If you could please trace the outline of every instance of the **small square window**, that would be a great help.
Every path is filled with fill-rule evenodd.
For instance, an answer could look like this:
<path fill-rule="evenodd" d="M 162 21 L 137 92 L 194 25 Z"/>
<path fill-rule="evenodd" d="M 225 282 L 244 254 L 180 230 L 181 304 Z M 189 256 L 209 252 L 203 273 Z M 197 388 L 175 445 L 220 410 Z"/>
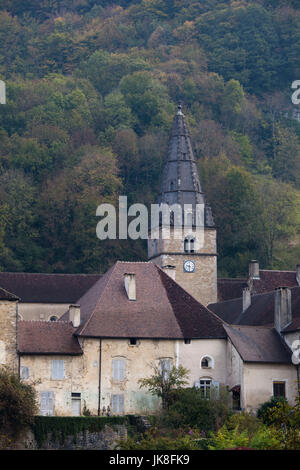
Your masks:
<path fill-rule="evenodd" d="M 137 339 L 135 338 L 130 338 L 130 345 L 137 345 Z"/>
<path fill-rule="evenodd" d="M 191 339 L 185 339 L 184 342 L 184 344 L 191 344 Z"/>

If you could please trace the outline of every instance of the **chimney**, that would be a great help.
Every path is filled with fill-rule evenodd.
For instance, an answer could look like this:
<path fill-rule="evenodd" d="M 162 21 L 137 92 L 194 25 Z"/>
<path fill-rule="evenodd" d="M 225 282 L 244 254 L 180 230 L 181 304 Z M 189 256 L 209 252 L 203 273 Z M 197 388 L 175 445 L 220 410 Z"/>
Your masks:
<path fill-rule="evenodd" d="M 80 314 L 80 305 L 73 304 L 69 306 L 69 321 L 72 322 L 72 323 L 74 327 L 78 327 L 79 326 L 81 321 Z"/>
<path fill-rule="evenodd" d="M 296 279 L 299 286 L 300 286 L 300 264 L 297 264 L 296 269 Z"/>
<path fill-rule="evenodd" d="M 136 300 L 136 275 L 133 273 L 125 273 L 124 276 L 124 283 L 126 292 L 129 300 Z"/>
<path fill-rule="evenodd" d="M 247 287 L 243 289 L 243 304 L 242 308 L 243 308 L 242 312 L 243 312 L 248 309 L 248 308 L 251 304 L 251 291 L 249 287 Z"/>
<path fill-rule="evenodd" d="M 275 302 L 274 321 L 274 325 L 276 329 L 279 333 L 292 321 L 292 309 L 291 294 L 291 290 L 287 287 L 280 287 L 275 290 Z"/>
<path fill-rule="evenodd" d="M 249 279 L 252 280 L 259 280 L 260 278 L 259 266 L 259 262 L 255 260 L 251 260 L 249 264 Z"/>
<path fill-rule="evenodd" d="M 162 268 L 166 274 L 167 274 L 174 280 L 175 280 L 176 274 L 176 266 L 168 265 L 164 265 L 166 266 L 162 266 Z"/>

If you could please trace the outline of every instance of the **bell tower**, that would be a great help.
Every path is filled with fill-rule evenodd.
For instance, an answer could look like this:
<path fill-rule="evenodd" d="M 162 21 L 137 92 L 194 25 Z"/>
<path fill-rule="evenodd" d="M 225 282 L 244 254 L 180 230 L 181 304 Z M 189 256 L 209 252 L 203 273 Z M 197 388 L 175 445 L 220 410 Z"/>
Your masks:
<path fill-rule="evenodd" d="M 172 276 L 184 289 L 205 306 L 211 303 L 217 302 L 217 258 L 216 231 L 210 206 L 206 202 L 202 191 L 196 162 L 194 157 L 189 130 L 180 105 L 174 120 L 167 153 L 164 164 L 160 192 L 158 200 L 159 204 L 165 203 L 171 206 L 175 204 L 180 205 L 183 211 L 182 226 L 179 231 L 178 224 L 174 224 L 171 217 L 170 237 L 163 237 L 160 229 L 156 239 L 148 238 L 148 258 L 169 273 L 172 266 Z M 183 222 L 187 221 L 185 213 L 186 207 L 190 207 L 190 225 L 183 227 Z M 202 224 L 196 224 L 196 214 L 199 207 L 202 207 Z"/>

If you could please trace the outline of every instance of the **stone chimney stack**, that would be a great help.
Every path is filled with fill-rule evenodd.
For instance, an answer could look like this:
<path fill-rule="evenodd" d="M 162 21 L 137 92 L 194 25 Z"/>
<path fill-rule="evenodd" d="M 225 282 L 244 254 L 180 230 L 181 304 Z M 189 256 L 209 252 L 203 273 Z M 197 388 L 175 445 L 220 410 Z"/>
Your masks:
<path fill-rule="evenodd" d="M 243 308 L 242 312 L 243 312 L 248 309 L 248 308 L 251 304 L 251 291 L 249 287 L 247 287 L 243 289 Z"/>
<path fill-rule="evenodd" d="M 124 284 L 127 295 L 129 300 L 135 301 L 136 299 L 136 275 L 133 273 L 125 273 L 124 276 Z"/>
<path fill-rule="evenodd" d="M 279 333 L 292 321 L 292 311 L 291 290 L 287 287 L 280 287 L 275 290 L 275 302 L 274 321 L 274 325 L 276 329 Z"/>
<path fill-rule="evenodd" d="M 249 279 L 252 280 L 259 280 L 260 278 L 259 266 L 259 262 L 255 260 L 251 260 L 249 264 Z"/>
<path fill-rule="evenodd" d="M 166 274 L 167 274 L 174 280 L 175 280 L 176 274 L 176 266 L 168 265 L 164 265 L 166 266 L 162 266 L 162 268 Z"/>
<path fill-rule="evenodd" d="M 300 286 L 300 264 L 297 264 L 296 269 L 296 279 L 299 286 Z"/>
<path fill-rule="evenodd" d="M 73 325 L 76 328 L 80 326 L 81 318 L 80 309 L 80 305 L 73 304 L 69 306 L 69 320 Z"/>

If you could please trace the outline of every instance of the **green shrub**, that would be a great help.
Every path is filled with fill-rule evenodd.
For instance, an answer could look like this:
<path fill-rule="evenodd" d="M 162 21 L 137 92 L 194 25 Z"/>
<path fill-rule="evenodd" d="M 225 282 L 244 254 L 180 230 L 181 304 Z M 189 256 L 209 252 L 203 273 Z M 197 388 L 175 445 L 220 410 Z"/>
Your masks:
<path fill-rule="evenodd" d="M 280 441 L 274 428 L 273 427 L 269 427 L 262 425 L 257 431 L 256 433 L 250 441 L 249 447 L 258 450 L 278 450 L 282 449 L 282 445 Z"/>
<path fill-rule="evenodd" d="M 209 450 L 222 450 L 234 448 L 239 447 L 247 447 L 249 442 L 249 437 L 247 431 L 239 432 L 238 427 L 230 430 L 225 426 L 220 429 L 212 436 L 210 445 L 208 447 Z"/>
<path fill-rule="evenodd" d="M 12 434 L 15 436 L 25 428 L 33 423 L 35 413 L 37 409 L 36 402 L 36 392 L 32 385 L 25 384 L 21 381 L 18 375 L 11 371 L 6 367 L 2 367 L 0 370 L 0 430 L 5 433 Z"/>
<path fill-rule="evenodd" d="M 258 427 L 251 438 L 249 430 L 245 429 L 243 430 L 239 429 L 239 425 L 232 429 L 230 429 L 225 425 L 215 433 L 211 437 L 208 447 L 209 450 L 221 450 L 239 448 L 244 448 L 260 450 L 277 450 L 282 449 L 282 445 L 279 440 L 275 429 L 262 424 Z M 252 430 L 253 426 L 251 426 Z"/>
<path fill-rule="evenodd" d="M 242 413 L 237 413 L 230 415 L 226 421 L 226 425 L 229 431 L 230 430 L 237 428 L 239 432 L 247 431 L 250 438 L 253 437 L 258 430 L 262 426 L 262 421 L 256 417 L 250 414 L 245 412 L 240 412 Z"/>
<path fill-rule="evenodd" d="M 177 436 L 167 435 L 162 435 L 158 429 L 153 429 L 140 436 L 136 436 L 132 438 L 129 438 L 125 441 L 119 442 L 116 448 L 122 450 L 199 450 L 200 448 L 199 444 L 200 438 L 199 434 L 195 431 L 183 432 L 182 431 L 178 432 Z"/>
<path fill-rule="evenodd" d="M 257 417 L 262 420 L 265 424 L 271 424 L 270 415 L 271 410 L 278 407 L 281 403 L 286 403 L 286 399 L 282 397 L 273 397 L 275 396 L 271 397 L 269 401 L 263 403 L 259 408 L 257 412 Z"/>
<path fill-rule="evenodd" d="M 224 424 L 225 421 L 230 414 L 230 411 L 228 407 L 228 396 L 225 390 L 221 389 L 217 398 L 212 395 L 212 397 L 208 399 L 203 397 L 200 390 L 195 387 L 172 391 L 172 394 L 169 407 L 162 416 L 162 421 L 165 426 L 177 428 L 189 427 L 190 428 L 197 428 L 202 431 L 208 431 L 217 429 Z"/>

